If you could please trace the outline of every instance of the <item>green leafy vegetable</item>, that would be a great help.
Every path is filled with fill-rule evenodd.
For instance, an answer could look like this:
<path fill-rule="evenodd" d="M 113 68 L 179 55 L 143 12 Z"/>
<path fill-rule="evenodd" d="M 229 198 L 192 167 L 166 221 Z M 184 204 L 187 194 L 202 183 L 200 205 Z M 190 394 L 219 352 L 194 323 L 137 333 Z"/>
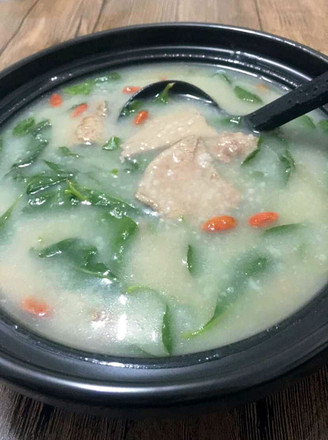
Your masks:
<path fill-rule="evenodd" d="M 315 125 L 312 119 L 312 118 L 307 115 L 303 115 L 298 118 L 295 120 L 299 123 L 305 128 L 315 129 Z"/>
<path fill-rule="evenodd" d="M 252 103 L 263 103 L 262 99 L 257 95 L 250 92 L 243 88 L 239 86 L 235 86 L 234 88 L 234 92 L 237 97 L 241 100 L 246 101 Z"/>
<path fill-rule="evenodd" d="M 55 174 L 60 176 L 63 175 L 68 176 L 72 176 L 74 173 L 68 171 L 63 169 L 62 167 L 52 161 L 44 160 L 44 162 Z"/>
<path fill-rule="evenodd" d="M 77 200 L 82 201 L 88 201 L 87 196 L 81 193 L 76 184 L 73 185 L 73 183 L 69 181 L 68 182 L 68 189 L 66 189 L 64 193 L 69 194 L 76 198 Z"/>
<path fill-rule="evenodd" d="M 121 75 L 119 73 L 115 72 L 110 72 L 110 73 L 97 77 L 94 80 L 95 83 L 101 83 L 113 81 L 121 79 Z"/>
<path fill-rule="evenodd" d="M 262 147 L 264 144 L 268 148 L 273 152 L 274 152 L 279 162 L 282 175 L 284 182 L 287 183 L 290 177 L 296 168 L 294 159 L 292 155 L 289 150 L 289 146 L 287 141 L 283 138 L 279 136 L 275 135 L 265 135 L 261 134 L 258 141 L 257 148 L 250 153 L 245 159 L 240 166 L 250 165 L 254 159 L 258 157 L 259 153 L 262 151 Z"/>
<path fill-rule="evenodd" d="M 305 225 L 300 223 L 291 223 L 293 224 L 288 224 L 276 226 L 267 229 L 263 232 L 263 236 L 265 237 L 269 237 L 288 233 L 293 232 L 297 230 L 299 230 L 305 227 Z"/>
<path fill-rule="evenodd" d="M 9 174 L 14 175 L 15 173 L 15 168 L 24 168 L 29 166 L 35 162 L 39 157 L 49 142 L 47 138 L 43 137 L 43 132 L 51 127 L 51 124 L 49 120 L 44 120 L 35 125 L 35 121 L 34 118 L 29 118 L 23 121 L 22 121 L 15 127 L 14 132 L 21 133 L 15 135 L 25 135 L 29 134 L 29 141 L 26 150 L 23 155 L 19 158 L 17 162 L 12 165 L 12 168 Z M 17 176 L 22 174 L 16 172 L 16 176 Z"/>
<path fill-rule="evenodd" d="M 126 288 L 125 293 L 129 295 L 130 294 L 141 291 L 144 292 L 157 292 L 157 291 L 151 288 L 146 285 L 139 284 L 137 285 L 132 285 Z"/>
<path fill-rule="evenodd" d="M 48 140 L 38 137 L 34 138 L 32 138 L 27 147 L 25 154 L 20 158 L 18 160 L 12 167 L 24 168 L 31 165 L 32 164 L 37 160 L 44 150 L 48 144 Z"/>
<path fill-rule="evenodd" d="M 125 158 L 124 162 L 125 166 L 124 171 L 128 172 L 129 173 L 134 172 L 139 170 L 140 166 L 140 160 L 133 158 L 127 157 L 129 158 Z"/>
<path fill-rule="evenodd" d="M 293 157 L 290 152 L 286 148 L 285 152 L 279 155 L 279 159 L 283 168 L 283 172 L 284 180 L 287 181 L 295 169 L 295 162 Z"/>
<path fill-rule="evenodd" d="M 55 163 L 48 161 L 44 161 L 51 171 L 49 172 L 44 171 L 28 178 L 27 179 L 27 188 L 26 190 L 27 194 L 35 194 L 41 191 L 43 191 L 54 185 L 61 183 L 74 176 L 74 173 L 70 171 L 62 169 L 60 166 Z"/>
<path fill-rule="evenodd" d="M 69 95 L 89 95 L 93 89 L 94 87 L 94 82 L 91 80 L 90 80 L 70 86 L 66 87 L 64 90 L 65 93 Z"/>
<path fill-rule="evenodd" d="M 317 125 L 322 131 L 327 132 L 328 132 L 328 120 L 322 120 L 320 121 L 319 121 Z"/>
<path fill-rule="evenodd" d="M 49 209 L 64 208 L 78 205 L 79 202 L 75 199 L 66 194 L 65 189 L 59 186 L 56 190 L 46 190 L 41 193 L 37 193 L 34 195 L 30 195 L 28 199 L 28 207 L 24 208 L 24 212 L 33 211 L 37 209 Z"/>
<path fill-rule="evenodd" d="M 124 169 L 127 173 L 142 172 L 143 172 L 151 161 L 156 155 L 157 154 L 156 150 L 152 151 L 149 151 L 138 155 L 138 157 L 129 157 L 125 158 L 124 163 Z"/>
<path fill-rule="evenodd" d="M 61 182 L 65 181 L 68 177 L 60 176 L 54 176 L 48 175 L 44 172 L 39 174 L 38 174 L 28 178 L 28 183 L 26 191 L 27 194 L 35 194 Z"/>
<path fill-rule="evenodd" d="M 143 104 L 143 101 L 139 100 L 134 100 L 128 104 L 124 107 L 123 108 L 120 113 L 120 117 L 126 117 L 138 111 L 142 108 Z"/>
<path fill-rule="evenodd" d="M 15 207 L 21 198 L 22 196 L 21 194 L 12 204 L 0 217 L 0 231 L 4 228 L 7 223 L 7 222 L 11 216 L 12 213 Z"/>
<path fill-rule="evenodd" d="M 50 120 L 46 119 L 45 119 L 36 124 L 33 129 L 32 134 L 35 136 L 39 135 L 38 134 L 43 132 L 48 129 L 52 127 Z"/>
<path fill-rule="evenodd" d="M 111 195 L 97 190 L 84 187 L 80 188 L 80 186 L 76 183 L 73 184 L 72 182 L 68 181 L 68 189 L 65 190 L 66 194 L 69 194 L 75 198 L 79 201 L 83 202 L 87 202 L 91 205 L 96 206 L 109 207 L 114 215 L 121 216 L 129 212 L 132 213 L 137 213 L 138 211 L 135 207 L 126 202 Z"/>
<path fill-rule="evenodd" d="M 162 332 L 162 341 L 165 348 L 167 352 L 171 355 L 173 351 L 173 340 L 172 323 L 172 319 L 170 310 L 169 306 L 166 306 L 166 309 L 163 317 Z"/>
<path fill-rule="evenodd" d="M 261 147 L 263 143 L 263 137 L 264 136 L 260 135 L 257 145 L 257 148 L 250 153 L 244 160 L 241 164 L 241 166 L 244 166 L 253 160 L 259 153 L 261 151 Z"/>
<path fill-rule="evenodd" d="M 188 245 L 187 254 L 187 266 L 189 271 L 193 276 L 195 272 L 195 259 L 194 250 L 192 246 L 190 245 Z"/>
<path fill-rule="evenodd" d="M 71 152 L 71 150 L 65 146 L 61 146 L 63 147 L 59 147 L 58 150 L 59 154 L 65 157 L 69 157 L 69 156 L 77 158 L 81 157 L 80 155 L 75 153 Z"/>
<path fill-rule="evenodd" d="M 63 254 L 68 250 L 75 244 L 79 242 L 78 239 L 74 238 L 69 238 L 53 244 L 41 250 L 37 255 L 41 258 L 52 258 L 50 257 L 58 256 Z"/>
<path fill-rule="evenodd" d="M 234 272 L 227 286 L 220 292 L 214 313 L 211 319 L 204 325 L 196 331 L 186 334 L 185 337 L 188 338 L 199 335 L 214 325 L 217 321 L 237 300 L 241 294 L 247 290 L 247 285 L 250 279 L 254 278 L 258 278 L 269 269 L 273 262 L 265 255 L 252 251 L 246 253 L 236 262 Z"/>
<path fill-rule="evenodd" d="M 107 82 L 114 80 L 120 79 L 120 75 L 116 72 L 112 72 L 105 75 L 92 79 L 90 79 L 74 85 L 66 87 L 64 90 L 65 93 L 69 95 L 89 95 L 97 84 Z"/>
<path fill-rule="evenodd" d="M 119 174 L 119 169 L 117 168 L 115 168 L 111 170 L 110 173 L 113 177 L 117 177 Z"/>
<path fill-rule="evenodd" d="M 218 121 L 219 124 L 225 126 L 229 126 L 233 127 L 234 126 L 239 126 L 241 123 L 242 119 L 240 116 L 236 116 L 230 117 L 231 116 L 227 117 L 219 118 Z"/>
<path fill-rule="evenodd" d="M 104 150 L 109 151 L 118 150 L 116 149 L 120 148 L 121 143 L 121 139 L 119 137 L 113 136 L 102 146 L 103 151 Z"/>
<path fill-rule="evenodd" d="M 215 77 L 219 77 L 220 78 L 230 85 L 232 84 L 232 80 L 230 78 L 226 73 L 218 71 L 214 75 Z"/>
<path fill-rule="evenodd" d="M 98 263 L 88 262 L 82 266 L 76 267 L 76 271 L 77 270 L 87 275 L 93 276 L 99 278 L 105 278 L 111 280 L 115 280 L 116 278 L 115 276 L 107 266 L 103 263 Z"/>
<path fill-rule="evenodd" d="M 163 90 L 163 91 L 158 94 L 153 101 L 155 103 L 159 103 L 168 104 L 168 98 L 170 89 L 175 85 L 175 82 L 171 82 L 173 83 L 168 83 Z"/>
<path fill-rule="evenodd" d="M 109 226 L 110 236 L 110 246 L 112 254 L 112 265 L 117 271 L 122 263 L 126 250 L 129 245 L 130 239 L 134 236 L 137 231 L 138 227 L 136 223 L 129 217 L 123 214 L 120 218 L 114 217 L 111 213 L 107 213 L 102 216 L 102 222 Z"/>
<path fill-rule="evenodd" d="M 172 322 L 172 316 L 170 308 L 168 305 L 166 305 L 162 323 L 162 342 L 164 347 L 168 354 L 172 354 L 173 350 L 173 343 L 174 337 L 173 339 Z M 146 285 L 138 285 L 133 285 L 128 287 L 125 292 L 128 296 L 139 292 L 143 292 L 149 294 L 153 294 L 161 296 L 160 292 Z"/>
<path fill-rule="evenodd" d="M 30 133 L 31 133 L 35 126 L 35 120 L 33 117 L 29 117 L 19 122 L 13 129 L 13 135 L 16 136 L 24 136 Z"/>
<path fill-rule="evenodd" d="M 82 240 L 78 238 L 70 238 L 63 240 L 44 248 L 38 252 L 38 257 L 45 259 L 56 257 L 57 258 L 63 258 L 77 271 L 93 277 L 105 278 L 114 281 L 116 278 L 109 268 L 103 263 L 97 262 L 95 260 L 98 255 L 98 251 L 96 247 L 87 244 Z"/>

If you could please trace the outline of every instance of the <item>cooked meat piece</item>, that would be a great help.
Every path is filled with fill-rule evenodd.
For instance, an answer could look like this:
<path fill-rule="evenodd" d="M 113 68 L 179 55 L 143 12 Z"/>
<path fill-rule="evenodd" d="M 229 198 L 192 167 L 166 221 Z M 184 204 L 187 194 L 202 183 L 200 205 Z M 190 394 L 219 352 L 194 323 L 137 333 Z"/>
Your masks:
<path fill-rule="evenodd" d="M 218 159 L 222 162 L 227 163 L 231 161 L 235 156 L 246 156 L 257 147 L 258 139 L 251 134 L 247 135 L 243 133 L 239 132 L 235 133 L 223 132 L 214 137 L 204 139 L 208 152 L 216 159 Z"/>
<path fill-rule="evenodd" d="M 104 142 L 104 123 L 102 118 L 96 115 L 90 115 L 83 118 L 77 128 L 75 134 L 78 142 L 83 143 L 89 145 L 95 143 Z"/>
<path fill-rule="evenodd" d="M 122 146 L 123 150 L 121 157 L 122 159 L 143 152 L 174 144 L 187 136 L 194 135 L 200 137 L 212 137 L 218 134 L 213 127 L 208 125 L 205 119 L 197 110 L 191 109 L 184 109 L 183 111 L 163 116 L 156 117 L 147 121 L 138 129 L 137 133 L 128 139 Z"/>
<path fill-rule="evenodd" d="M 198 220 L 204 220 L 216 215 L 227 214 L 231 209 L 236 207 L 240 200 L 240 194 L 233 185 L 221 177 L 212 165 L 213 159 L 207 151 L 204 142 L 196 136 L 189 136 L 161 153 L 148 165 L 141 180 L 136 196 L 140 201 L 150 206 L 161 215 L 170 218 L 178 218 L 182 216 L 191 216 Z"/>
<path fill-rule="evenodd" d="M 80 121 L 75 131 L 74 136 L 73 143 L 82 143 L 88 145 L 96 143 L 103 143 L 105 139 L 104 138 L 104 120 L 108 113 L 108 103 L 105 101 L 98 101 L 98 103 L 92 104 L 91 112 Z"/>

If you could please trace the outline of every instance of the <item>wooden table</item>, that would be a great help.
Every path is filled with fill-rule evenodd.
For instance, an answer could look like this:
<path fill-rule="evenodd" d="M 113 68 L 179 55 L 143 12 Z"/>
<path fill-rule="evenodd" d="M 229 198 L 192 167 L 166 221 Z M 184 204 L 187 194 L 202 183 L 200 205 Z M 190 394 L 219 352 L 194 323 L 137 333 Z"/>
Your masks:
<path fill-rule="evenodd" d="M 296 40 L 328 54 L 328 0 L 6 0 L 0 0 L 0 69 L 36 51 L 71 38 L 93 32 L 120 26 L 147 22 L 174 21 L 197 21 L 221 23 L 260 29 Z M 323 440 L 328 439 L 328 368 L 324 368 L 284 391 L 272 395 L 265 399 L 225 412 L 219 412 L 204 416 L 175 419 L 135 421 L 125 421 L 77 415 L 42 404 L 17 394 L 4 386 L 0 386 L 0 440 L 117 440 L 121 439 L 182 440 L 266 440 Z"/>

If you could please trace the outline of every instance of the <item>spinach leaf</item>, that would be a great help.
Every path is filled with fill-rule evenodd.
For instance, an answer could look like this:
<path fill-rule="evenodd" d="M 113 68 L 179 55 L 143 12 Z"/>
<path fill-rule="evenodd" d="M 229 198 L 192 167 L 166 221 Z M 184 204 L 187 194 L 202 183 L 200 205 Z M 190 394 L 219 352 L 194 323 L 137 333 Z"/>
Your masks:
<path fill-rule="evenodd" d="M 80 83 L 66 87 L 64 90 L 65 93 L 69 95 L 89 95 L 92 91 L 94 88 L 96 84 L 107 82 L 114 80 L 120 79 L 120 75 L 116 72 L 112 72 L 105 75 L 84 81 Z"/>
<path fill-rule="evenodd" d="M 44 172 L 42 172 L 27 179 L 28 183 L 26 191 L 27 194 L 35 194 L 61 182 L 65 181 L 68 178 L 64 176 L 54 176 L 48 175 Z"/>
<path fill-rule="evenodd" d="M 104 150 L 109 151 L 117 150 L 120 146 L 121 144 L 121 140 L 119 137 L 113 136 L 102 146 L 103 151 Z"/>
<path fill-rule="evenodd" d="M 43 191 L 54 185 L 56 185 L 74 176 L 74 173 L 70 171 L 62 169 L 56 164 L 52 162 L 48 161 L 44 161 L 51 171 L 49 172 L 42 172 L 27 178 L 27 185 L 26 194 L 35 194 L 41 191 Z"/>
<path fill-rule="evenodd" d="M 302 126 L 307 129 L 314 129 L 316 128 L 314 123 L 312 119 L 312 118 L 307 115 L 303 115 L 299 117 L 294 121 L 296 121 Z"/>
<path fill-rule="evenodd" d="M 328 120 L 322 120 L 320 121 L 319 121 L 317 125 L 322 131 L 327 133 L 328 131 Z"/>
<path fill-rule="evenodd" d="M 59 147 L 58 150 L 59 154 L 65 157 L 69 157 L 69 156 L 77 158 L 81 157 L 80 155 L 75 153 L 71 152 L 71 150 L 65 146 L 61 146 L 63 147 Z"/>
<path fill-rule="evenodd" d="M 73 199 L 67 195 L 64 188 L 59 187 L 54 191 L 50 191 L 44 190 L 41 194 L 37 193 L 36 195 L 30 195 L 28 199 L 28 207 L 24 208 L 24 212 L 34 211 L 36 209 L 43 208 L 50 209 L 68 207 L 74 206 L 78 204 L 78 200 L 77 202 L 76 199 Z"/>
<path fill-rule="evenodd" d="M 69 177 L 74 175 L 76 173 L 74 173 L 63 168 L 57 164 L 51 161 L 45 160 L 44 159 L 44 163 L 58 176 L 62 176 L 63 175 Z"/>
<path fill-rule="evenodd" d="M 26 150 L 23 155 L 19 158 L 17 162 L 12 165 L 12 171 L 16 168 L 24 168 L 29 166 L 35 162 L 39 157 L 50 141 L 42 136 L 43 131 L 50 128 L 51 124 L 49 120 L 44 120 L 35 125 L 34 118 L 30 118 L 34 120 L 28 124 L 29 128 L 26 128 L 26 120 L 20 122 L 16 128 L 20 126 L 24 122 L 24 127 L 19 129 L 20 134 L 24 130 L 24 135 L 30 134 L 29 142 Z"/>
<path fill-rule="evenodd" d="M 293 157 L 290 152 L 286 148 L 285 152 L 279 155 L 279 159 L 282 166 L 284 179 L 286 183 L 295 169 L 295 162 Z"/>
<path fill-rule="evenodd" d="M 88 80 L 74 85 L 69 86 L 64 89 L 64 92 L 69 95 L 89 95 L 93 89 L 94 87 L 94 83 L 92 80 Z"/>
<path fill-rule="evenodd" d="M 225 126 L 229 126 L 233 127 L 236 126 L 238 127 L 241 123 L 242 120 L 240 116 L 232 116 L 234 117 L 229 116 L 227 117 L 223 117 L 218 119 L 217 121 L 220 125 Z"/>
<path fill-rule="evenodd" d="M 139 154 L 137 158 L 135 157 L 128 157 L 124 159 L 124 169 L 127 173 L 142 172 L 146 169 L 148 165 L 158 153 L 156 150 L 152 150 L 154 151 L 150 151 Z"/>
<path fill-rule="evenodd" d="M 36 137 L 31 139 L 26 150 L 25 154 L 20 158 L 18 160 L 15 164 L 13 164 L 12 168 L 24 168 L 29 166 L 35 162 L 39 157 L 42 153 L 48 144 L 48 140 L 40 137 Z"/>
<path fill-rule="evenodd" d="M 239 86 L 235 86 L 234 88 L 234 92 L 237 97 L 241 100 L 252 103 L 263 103 L 262 99 L 257 95 L 250 92 L 243 88 Z"/>
<path fill-rule="evenodd" d="M 109 73 L 95 78 L 94 81 L 96 83 L 101 83 L 113 81 L 121 79 L 121 75 L 119 73 L 115 72 L 109 72 Z"/>
<path fill-rule="evenodd" d="M 186 338 L 199 335 L 213 326 L 224 313 L 229 310 L 232 305 L 237 301 L 241 294 L 247 290 L 247 285 L 250 279 L 254 278 L 258 278 L 269 269 L 272 264 L 271 260 L 268 256 L 252 251 L 247 252 L 236 262 L 234 272 L 227 286 L 220 292 L 214 313 L 211 319 L 205 324 L 197 330 L 190 333 L 185 334 Z"/>
<path fill-rule="evenodd" d="M 257 145 L 257 148 L 250 153 L 244 160 L 241 164 L 241 166 L 244 166 L 253 160 L 259 153 L 261 151 L 261 147 L 263 143 L 263 135 L 260 135 Z"/>
<path fill-rule="evenodd" d="M 299 230 L 305 227 L 305 225 L 300 223 L 290 223 L 292 224 L 288 224 L 276 226 L 266 229 L 263 233 L 263 236 L 266 237 L 274 236 L 288 233 L 293 232 L 297 230 Z"/>
<path fill-rule="evenodd" d="M 124 171 L 126 171 L 128 173 L 134 172 L 139 170 L 141 164 L 140 160 L 131 157 L 127 157 L 124 161 L 125 166 Z"/>
<path fill-rule="evenodd" d="M 74 184 L 70 181 L 67 182 L 68 186 L 68 189 L 65 190 L 65 193 L 70 195 L 77 199 L 79 201 L 85 202 L 83 201 L 88 201 L 87 195 L 82 194 L 82 193 L 75 182 Z"/>
<path fill-rule="evenodd" d="M 108 267 L 103 263 L 94 261 L 98 254 L 97 248 L 86 243 L 82 240 L 78 238 L 69 238 L 53 244 L 45 248 L 38 252 L 38 256 L 41 258 L 50 258 L 57 257 L 63 258 L 77 271 L 93 277 L 106 278 L 114 281 L 116 278 Z"/>
<path fill-rule="evenodd" d="M 112 213 L 119 217 L 129 212 L 132 213 L 138 213 L 138 209 L 126 202 L 111 195 L 97 190 L 84 187 L 81 188 L 77 183 L 73 183 L 68 180 L 68 188 L 65 192 L 75 198 L 81 202 L 86 202 L 93 206 L 97 206 L 108 207 L 112 209 Z"/>
<path fill-rule="evenodd" d="M 33 129 L 32 134 L 35 136 L 39 135 L 38 134 L 43 132 L 52 127 L 52 125 L 49 119 L 45 119 L 36 124 Z"/>
<path fill-rule="evenodd" d="M 173 351 L 173 341 L 172 322 L 172 318 L 169 306 L 166 306 L 166 309 L 163 317 L 162 330 L 162 341 L 165 348 L 167 352 L 171 355 Z"/>
<path fill-rule="evenodd" d="M 232 84 L 232 80 L 230 78 L 226 73 L 218 71 L 219 72 L 217 72 L 213 75 L 220 78 L 224 81 L 230 85 Z"/>
<path fill-rule="evenodd" d="M 163 316 L 162 327 L 162 342 L 164 347 L 168 354 L 172 354 L 173 350 L 173 345 L 174 335 L 172 329 L 172 316 L 170 308 L 166 303 L 165 311 Z M 126 289 L 125 294 L 129 295 L 140 292 L 146 292 L 150 294 L 154 294 L 160 296 L 160 292 L 145 285 L 132 285 Z"/>
<path fill-rule="evenodd" d="M 138 227 L 136 223 L 129 217 L 124 215 L 119 218 L 115 217 L 111 213 L 107 213 L 102 216 L 102 222 L 108 225 L 110 232 L 111 237 L 110 242 L 110 246 L 112 254 L 111 260 L 112 264 L 117 272 L 123 261 L 124 255 L 131 238 L 136 234 Z"/>
<path fill-rule="evenodd" d="M 287 183 L 290 177 L 296 168 L 294 159 L 292 155 L 289 150 L 289 146 L 287 141 L 283 138 L 279 136 L 275 135 L 265 135 L 261 134 L 258 141 L 257 148 L 250 153 L 241 164 L 241 166 L 249 165 L 259 154 L 262 150 L 262 146 L 264 145 L 268 148 L 273 152 L 274 152 L 277 158 L 278 159 L 284 182 Z"/>
<path fill-rule="evenodd" d="M 194 275 L 195 271 L 195 259 L 194 250 L 192 246 L 190 245 L 188 245 L 187 254 L 187 266 L 190 273 L 190 274 Z"/>
<path fill-rule="evenodd" d="M 119 116 L 122 117 L 126 117 L 138 111 L 142 108 L 143 104 L 143 101 L 139 100 L 133 100 L 133 101 L 125 106 L 121 111 Z"/>
<path fill-rule="evenodd" d="M 129 295 L 130 294 L 141 291 L 144 292 L 154 293 L 158 293 L 156 290 L 151 288 L 146 285 L 139 284 L 137 285 L 132 285 L 126 288 L 125 293 Z"/>
<path fill-rule="evenodd" d="M 165 87 L 162 92 L 161 92 L 157 95 L 156 96 L 153 101 L 155 103 L 159 103 L 168 104 L 168 97 L 170 89 L 175 85 L 175 82 L 171 82 L 173 83 L 168 83 Z"/>
<path fill-rule="evenodd" d="M 28 134 L 34 129 L 35 125 L 35 120 L 33 117 L 29 117 L 19 122 L 13 129 L 13 135 L 16 136 L 24 136 Z"/>
<path fill-rule="evenodd" d="M 99 278 L 105 278 L 111 280 L 116 280 L 115 276 L 107 266 L 103 263 L 96 263 L 88 262 L 82 266 L 76 267 L 76 271 L 77 270 L 87 275 L 92 276 Z"/>
<path fill-rule="evenodd" d="M 51 245 L 41 250 L 37 255 L 41 258 L 50 258 L 56 256 L 62 255 L 68 250 L 75 244 L 79 242 L 79 240 L 75 238 L 70 238 L 58 242 Z"/>
<path fill-rule="evenodd" d="M 7 222 L 11 216 L 12 213 L 15 207 L 21 198 L 22 196 L 21 194 L 12 204 L 0 217 L 0 231 L 4 228 L 7 223 Z"/>
<path fill-rule="evenodd" d="M 119 174 L 119 169 L 117 168 L 115 168 L 111 170 L 110 173 L 112 176 L 116 178 Z"/>

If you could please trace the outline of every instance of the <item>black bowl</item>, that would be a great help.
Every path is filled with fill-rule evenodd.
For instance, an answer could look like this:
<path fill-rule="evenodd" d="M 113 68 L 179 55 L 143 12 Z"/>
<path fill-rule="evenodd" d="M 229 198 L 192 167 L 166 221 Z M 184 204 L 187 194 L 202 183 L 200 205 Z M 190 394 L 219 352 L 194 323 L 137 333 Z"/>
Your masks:
<path fill-rule="evenodd" d="M 139 359 L 101 356 L 67 348 L 38 337 L 16 323 L 3 312 L 0 321 L 0 376 L 25 394 L 56 405 L 97 413 L 128 416 L 143 415 L 153 411 L 196 409 L 214 404 L 224 406 L 236 404 L 260 397 L 321 363 L 326 358 L 328 339 L 328 289 L 326 286 L 313 300 L 296 313 L 276 326 L 245 340 L 217 349 L 189 355 L 158 359 Z M 251 30 L 217 25 L 183 23 L 136 26 L 87 36 L 47 49 L 20 62 L 2 72 L 0 76 L 0 124 L 37 97 L 70 79 L 102 69 L 162 61 L 193 62 L 229 67 L 261 75 L 286 86 L 293 87 L 328 70 L 328 58 L 302 45 L 274 36 Z"/>

